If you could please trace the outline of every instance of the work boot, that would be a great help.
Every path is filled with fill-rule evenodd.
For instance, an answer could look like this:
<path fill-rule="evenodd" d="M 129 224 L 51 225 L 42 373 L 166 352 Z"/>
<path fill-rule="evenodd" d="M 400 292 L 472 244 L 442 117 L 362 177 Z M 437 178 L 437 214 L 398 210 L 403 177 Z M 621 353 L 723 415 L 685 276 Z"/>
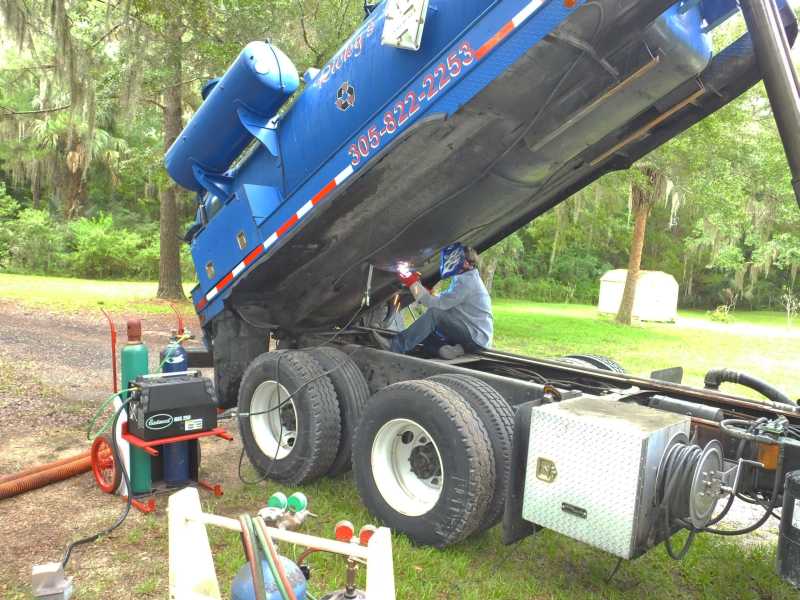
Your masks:
<path fill-rule="evenodd" d="M 391 344 L 389 340 L 373 329 L 371 332 L 372 337 L 379 349 L 387 351 L 391 351 Z"/>
<path fill-rule="evenodd" d="M 452 360 L 462 356 L 466 353 L 462 345 L 458 344 L 453 345 L 445 345 L 440 348 L 438 352 L 440 358 L 447 360 Z"/>

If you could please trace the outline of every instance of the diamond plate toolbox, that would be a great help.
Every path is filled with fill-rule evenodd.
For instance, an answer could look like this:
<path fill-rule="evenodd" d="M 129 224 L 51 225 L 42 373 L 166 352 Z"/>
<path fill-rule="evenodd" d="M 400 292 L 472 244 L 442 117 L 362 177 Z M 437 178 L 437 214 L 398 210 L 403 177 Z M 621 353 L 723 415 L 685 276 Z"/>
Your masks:
<path fill-rule="evenodd" d="M 626 559 L 635 558 L 646 551 L 654 510 L 655 482 L 660 461 L 671 438 L 680 431 L 689 435 L 690 421 L 688 417 L 632 404 L 592 397 L 582 397 L 536 407 L 532 412 L 523 508 L 523 517 L 527 520 Z"/>

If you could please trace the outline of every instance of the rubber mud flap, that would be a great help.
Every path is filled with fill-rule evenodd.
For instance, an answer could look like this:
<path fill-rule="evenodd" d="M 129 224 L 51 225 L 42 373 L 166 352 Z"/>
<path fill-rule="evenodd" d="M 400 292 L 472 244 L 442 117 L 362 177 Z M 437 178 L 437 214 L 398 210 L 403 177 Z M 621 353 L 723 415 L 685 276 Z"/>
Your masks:
<path fill-rule="evenodd" d="M 494 460 L 488 434 L 478 415 L 460 395 L 442 384 L 426 380 L 412 380 L 393 384 L 380 391 L 370 399 L 355 433 L 353 445 L 353 468 L 356 484 L 362 501 L 370 512 L 390 528 L 406 534 L 414 543 L 443 547 L 459 542 L 475 531 L 482 522 L 494 493 Z M 398 492 L 384 498 L 376 480 L 376 476 L 385 484 L 389 482 Z M 415 444 L 420 444 L 419 462 L 413 463 Z M 406 474 L 405 486 L 398 484 L 400 470 Z M 437 485 L 440 491 L 432 493 L 424 482 Z M 428 471 L 418 470 L 420 464 L 427 467 Z M 415 431 L 416 439 L 408 432 Z"/>

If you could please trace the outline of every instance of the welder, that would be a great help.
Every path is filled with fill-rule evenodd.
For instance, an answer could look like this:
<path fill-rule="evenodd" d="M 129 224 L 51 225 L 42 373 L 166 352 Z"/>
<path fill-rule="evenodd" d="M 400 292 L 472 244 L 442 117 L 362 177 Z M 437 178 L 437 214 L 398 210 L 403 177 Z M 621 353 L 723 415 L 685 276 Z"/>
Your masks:
<path fill-rule="evenodd" d="M 412 350 L 421 343 L 426 354 L 451 360 L 470 352 L 490 346 L 493 334 L 493 320 L 491 299 L 478 271 L 479 256 L 476 250 L 457 243 L 446 247 L 441 251 L 440 274 L 442 280 L 451 276 L 451 283 L 447 290 L 438 295 L 434 295 L 420 283 L 420 274 L 416 272 L 398 272 L 398 277 L 403 285 L 408 288 L 418 303 L 428 308 L 424 314 L 405 330 L 395 335 L 391 342 L 376 335 L 377 342 L 385 349 L 404 354 Z"/>

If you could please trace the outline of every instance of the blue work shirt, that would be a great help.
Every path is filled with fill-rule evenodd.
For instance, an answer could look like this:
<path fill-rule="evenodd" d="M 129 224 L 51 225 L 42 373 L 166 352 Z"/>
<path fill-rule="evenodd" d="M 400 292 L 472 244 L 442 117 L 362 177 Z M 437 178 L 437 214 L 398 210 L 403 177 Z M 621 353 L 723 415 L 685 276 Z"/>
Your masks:
<path fill-rule="evenodd" d="M 491 299 L 477 269 L 472 269 L 463 273 L 453 276 L 449 288 L 438 296 L 431 295 L 425 289 L 420 295 L 417 300 L 426 307 L 444 310 L 457 317 L 465 324 L 475 344 L 483 348 L 488 348 L 492 342 L 493 334 L 493 319 Z"/>

